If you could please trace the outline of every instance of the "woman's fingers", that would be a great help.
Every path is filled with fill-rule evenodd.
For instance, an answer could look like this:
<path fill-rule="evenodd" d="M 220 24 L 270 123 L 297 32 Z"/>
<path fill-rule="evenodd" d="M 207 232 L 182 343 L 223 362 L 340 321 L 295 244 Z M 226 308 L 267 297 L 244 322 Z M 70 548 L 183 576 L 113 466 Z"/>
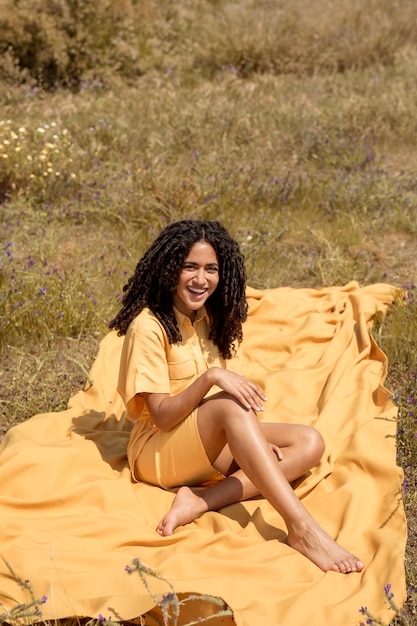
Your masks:
<path fill-rule="evenodd" d="M 283 460 L 283 454 L 281 450 L 278 446 L 274 444 L 270 444 L 271 449 L 276 456 L 279 461 Z"/>
<path fill-rule="evenodd" d="M 259 400 L 260 400 L 258 394 L 252 393 L 249 392 L 247 396 L 246 397 L 248 404 L 248 408 L 251 408 L 256 411 L 263 411 L 264 409 L 262 405 Z"/>
<path fill-rule="evenodd" d="M 246 379 L 242 378 L 241 383 L 239 390 L 244 401 L 241 403 L 248 408 L 251 408 L 255 411 L 263 411 L 264 409 L 260 401 L 266 401 L 266 398 L 262 392 L 257 386 Z"/>
<path fill-rule="evenodd" d="M 253 383 L 247 379 L 233 372 L 224 372 L 220 386 L 225 391 L 234 396 L 245 408 L 254 410 L 255 411 L 262 411 L 263 407 L 260 400 L 265 401 L 267 400 L 262 391 Z"/>

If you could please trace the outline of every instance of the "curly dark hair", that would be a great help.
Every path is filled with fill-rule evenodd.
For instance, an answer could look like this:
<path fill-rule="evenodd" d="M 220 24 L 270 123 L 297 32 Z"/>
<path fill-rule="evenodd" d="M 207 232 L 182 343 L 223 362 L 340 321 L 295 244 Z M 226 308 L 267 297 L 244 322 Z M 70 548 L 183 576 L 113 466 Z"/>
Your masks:
<path fill-rule="evenodd" d="M 122 308 L 110 323 L 109 327 L 117 330 L 119 336 L 126 334 L 129 323 L 147 306 L 164 327 L 171 344 L 181 341 L 181 336 L 174 313 L 173 304 L 179 278 L 184 262 L 194 244 L 203 240 L 209 243 L 215 251 L 219 265 L 219 282 L 217 288 L 207 301 L 206 305 L 210 318 L 210 338 L 219 349 L 224 359 L 230 359 L 235 348 L 235 341 L 240 342 L 242 338 L 242 324 L 247 318 L 247 304 L 245 295 L 246 275 L 244 260 L 237 243 L 218 221 L 183 220 L 171 224 L 165 227 L 138 263 L 134 273 L 123 288 Z"/>

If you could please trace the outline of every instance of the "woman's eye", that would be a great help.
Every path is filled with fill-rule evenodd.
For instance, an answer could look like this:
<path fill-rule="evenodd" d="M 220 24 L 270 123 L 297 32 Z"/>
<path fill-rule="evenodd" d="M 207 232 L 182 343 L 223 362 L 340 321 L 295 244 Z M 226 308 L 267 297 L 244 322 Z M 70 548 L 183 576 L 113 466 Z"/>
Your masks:
<path fill-rule="evenodd" d="M 196 266 L 191 264 L 184 264 L 183 269 L 183 270 L 188 271 L 194 271 L 200 269 Z M 209 266 L 203 269 L 208 273 L 217 273 L 218 271 L 218 267 L 214 266 Z"/>

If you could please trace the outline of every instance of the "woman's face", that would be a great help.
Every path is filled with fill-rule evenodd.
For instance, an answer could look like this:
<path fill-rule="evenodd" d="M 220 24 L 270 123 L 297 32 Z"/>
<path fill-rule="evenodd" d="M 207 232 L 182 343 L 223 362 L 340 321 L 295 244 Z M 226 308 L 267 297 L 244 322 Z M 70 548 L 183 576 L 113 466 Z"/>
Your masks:
<path fill-rule="evenodd" d="M 213 248 L 208 242 L 201 240 L 194 244 L 184 262 L 180 275 L 174 300 L 174 306 L 183 314 L 193 319 L 196 312 L 205 304 L 207 300 L 217 287 L 219 280 L 219 266 L 217 257 Z"/>

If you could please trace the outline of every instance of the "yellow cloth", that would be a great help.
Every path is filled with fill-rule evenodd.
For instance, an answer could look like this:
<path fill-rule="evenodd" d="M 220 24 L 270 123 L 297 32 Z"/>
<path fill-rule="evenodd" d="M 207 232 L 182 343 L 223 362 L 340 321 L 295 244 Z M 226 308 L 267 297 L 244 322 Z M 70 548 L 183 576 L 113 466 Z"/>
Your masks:
<path fill-rule="evenodd" d="M 393 287 L 383 284 L 360 288 L 353 282 L 345 286 L 315 290 L 283 288 L 262 291 L 248 290 L 249 318 L 244 328 L 243 372 L 266 390 L 268 401 L 263 419 L 314 424 L 325 438 L 326 450 L 321 463 L 295 490 L 321 525 L 367 564 L 360 574 L 325 573 L 286 545 L 283 520 L 262 497 L 207 514 L 169 537 L 160 537 L 153 529 L 172 503 L 173 493 L 132 481 L 125 456 L 131 423 L 124 419 L 122 402 L 116 391 L 121 340 L 112 332 L 104 339 L 90 374 L 93 383 L 70 400 L 67 411 L 38 415 L 8 431 L 2 444 L 0 458 L 0 554 L 12 563 L 18 575 L 31 581 L 38 596 L 47 595 L 49 600 L 41 607 L 44 619 L 71 616 L 113 617 L 110 607 L 125 620 L 148 612 L 155 604 L 138 577 L 123 571 L 135 556 L 168 579 L 178 594 L 199 593 L 222 597 L 233 610 L 237 626 L 356 626 L 363 619 L 358 610 L 363 606 L 388 623 L 392 616 L 384 601 L 384 586 L 390 582 L 398 605 L 405 600 L 404 556 L 406 527 L 401 497 L 402 474 L 395 461 L 396 410 L 383 386 L 387 368 L 386 359 L 369 335 L 368 326 L 376 311 L 384 311 L 393 298 Z M 19 598 L 19 590 L 0 561 L 0 591 Z M 204 602 L 193 604 L 198 616 L 207 614 Z M 158 580 L 152 588 L 158 594 L 170 591 Z M 226 624 L 233 622 L 219 619 L 212 622 Z"/>

